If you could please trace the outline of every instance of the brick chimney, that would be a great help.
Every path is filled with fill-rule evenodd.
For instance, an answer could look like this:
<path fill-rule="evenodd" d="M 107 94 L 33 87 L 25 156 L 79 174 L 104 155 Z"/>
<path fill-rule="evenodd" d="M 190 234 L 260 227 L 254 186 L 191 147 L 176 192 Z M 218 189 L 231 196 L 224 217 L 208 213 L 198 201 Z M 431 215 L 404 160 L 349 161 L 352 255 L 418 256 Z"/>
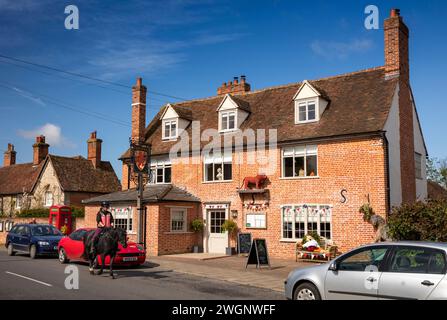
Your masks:
<path fill-rule="evenodd" d="M 145 134 L 146 106 L 146 97 L 147 89 L 142 83 L 142 78 L 137 78 L 136 85 L 132 87 L 132 132 L 131 137 L 133 142 L 143 142 L 145 138 Z"/>
<path fill-rule="evenodd" d="M 95 131 L 91 133 L 90 137 L 87 141 L 88 151 L 88 160 L 92 161 L 93 164 L 95 168 L 96 168 L 100 167 L 101 161 L 101 152 L 102 140 L 97 138 L 97 132 Z"/>
<path fill-rule="evenodd" d="M 384 21 L 385 43 L 385 69 L 387 78 L 398 76 L 402 78 L 405 82 L 409 82 L 409 30 L 403 21 L 403 19 L 400 15 L 400 9 L 391 9 L 390 17 Z"/>
<path fill-rule="evenodd" d="M 409 65 L 409 30 L 403 21 L 399 9 L 392 9 L 390 17 L 386 19 L 384 24 L 385 40 L 385 74 L 387 79 L 398 77 L 399 89 L 399 123 L 400 145 L 400 163 L 401 179 L 402 203 L 413 203 L 416 199 L 416 189 L 414 135 L 413 120 L 413 104 L 411 96 Z"/>
<path fill-rule="evenodd" d="M 13 165 L 17 164 L 16 163 L 16 151 L 14 151 L 14 145 L 8 143 L 8 146 L 7 151 L 4 152 L 4 159 L 3 166 L 5 167 Z"/>
<path fill-rule="evenodd" d="M 250 85 L 246 81 L 246 76 L 242 75 L 240 77 L 240 82 L 238 77 L 234 77 L 234 82 L 230 81 L 227 83 L 224 82 L 221 87 L 220 86 L 217 90 L 217 94 L 219 95 L 232 94 L 245 93 L 250 91 L 251 89 Z"/>
<path fill-rule="evenodd" d="M 33 146 L 33 163 L 34 165 L 38 165 L 39 163 L 45 159 L 48 154 L 49 145 L 45 142 L 45 136 L 41 135 L 36 137 L 36 142 Z"/>

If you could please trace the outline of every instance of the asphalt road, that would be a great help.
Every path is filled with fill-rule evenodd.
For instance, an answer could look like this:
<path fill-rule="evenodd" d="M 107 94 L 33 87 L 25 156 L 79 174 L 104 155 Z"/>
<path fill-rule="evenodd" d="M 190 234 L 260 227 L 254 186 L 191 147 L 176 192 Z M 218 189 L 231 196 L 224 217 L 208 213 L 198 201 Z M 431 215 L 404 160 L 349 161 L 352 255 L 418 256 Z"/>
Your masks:
<path fill-rule="evenodd" d="M 117 277 L 114 281 L 106 274 L 93 276 L 89 274 L 87 265 L 74 263 L 62 266 L 56 258 L 41 258 L 34 260 L 25 255 L 8 256 L 5 250 L 0 249 L 0 300 L 13 299 L 130 299 L 197 300 L 226 300 L 230 299 L 267 300 L 284 300 L 284 295 L 270 290 L 234 284 L 227 282 L 176 273 L 171 270 L 163 270 L 158 265 L 147 262 L 144 266 L 134 269 L 124 268 L 115 270 Z M 68 290 L 65 286 L 65 281 L 68 274 L 64 273 L 66 266 L 76 266 L 79 271 L 79 290 Z"/>

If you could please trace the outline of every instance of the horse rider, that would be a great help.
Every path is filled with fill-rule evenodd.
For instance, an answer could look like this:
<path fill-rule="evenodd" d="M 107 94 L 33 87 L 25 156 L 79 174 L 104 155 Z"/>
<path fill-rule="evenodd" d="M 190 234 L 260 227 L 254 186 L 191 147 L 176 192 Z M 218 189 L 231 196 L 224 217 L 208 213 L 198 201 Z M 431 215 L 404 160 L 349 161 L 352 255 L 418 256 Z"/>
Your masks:
<path fill-rule="evenodd" d="M 96 216 L 97 228 L 92 238 L 92 244 L 90 250 L 91 255 L 95 255 L 97 243 L 99 239 L 100 235 L 104 230 L 104 228 L 106 228 L 113 227 L 114 223 L 113 217 L 111 213 L 111 212 L 107 210 L 111 207 L 109 203 L 105 201 L 101 203 L 101 207 Z"/>

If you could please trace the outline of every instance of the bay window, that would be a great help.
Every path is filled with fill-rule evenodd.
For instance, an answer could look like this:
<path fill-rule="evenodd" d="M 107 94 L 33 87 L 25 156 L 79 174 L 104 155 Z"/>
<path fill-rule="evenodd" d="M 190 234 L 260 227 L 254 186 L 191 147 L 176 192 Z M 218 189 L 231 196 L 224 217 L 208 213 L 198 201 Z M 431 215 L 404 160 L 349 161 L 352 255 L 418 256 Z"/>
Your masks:
<path fill-rule="evenodd" d="M 311 177 L 318 176 L 317 166 L 318 160 L 318 154 L 317 146 L 297 146 L 299 147 L 284 148 L 282 151 L 282 177 L 286 178 L 303 177 Z"/>
<path fill-rule="evenodd" d="M 301 240 L 306 235 L 314 232 L 327 239 L 331 239 L 332 235 L 331 230 L 331 222 L 332 210 L 330 206 L 326 205 L 289 205 L 287 206 L 282 206 L 281 211 L 281 223 L 282 227 L 281 234 L 282 239 L 287 240 Z"/>
<path fill-rule="evenodd" d="M 230 154 L 222 156 L 223 155 L 211 155 L 205 156 L 204 165 L 204 182 L 225 181 L 232 181 L 232 155 Z"/>

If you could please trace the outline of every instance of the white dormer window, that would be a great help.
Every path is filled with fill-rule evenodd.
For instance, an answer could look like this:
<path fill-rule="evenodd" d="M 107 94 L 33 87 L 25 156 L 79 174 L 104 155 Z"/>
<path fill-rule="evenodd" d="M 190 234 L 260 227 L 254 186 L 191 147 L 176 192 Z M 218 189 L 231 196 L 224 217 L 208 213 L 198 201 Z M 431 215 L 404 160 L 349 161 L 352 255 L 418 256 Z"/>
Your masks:
<path fill-rule="evenodd" d="M 329 101 L 324 98 L 308 81 L 304 81 L 302 85 L 298 91 L 295 95 L 293 99 L 295 104 L 295 124 L 300 124 L 307 123 L 316 122 L 320 120 L 325 110 L 328 105 Z"/>
<path fill-rule="evenodd" d="M 173 120 L 163 120 L 163 139 L 175 139 L 178 137 L 177 130 L 178 126 L 177 123 L 177 119 Z"/>
<path fill-rule="evenodd" d="M 230 111 L 232 112 L 221 112 L 220 115 L 221 131 L 228 131 L 235 130 L 236 128 L 236 112 L 234 111 Z"/>
<path fill-rule="evenodd" d="M 315 121 L 316 119 L 316 101 L 314 100 L 308 100 L 310 101 L 298 102 L 297 104 L 298 108 L 297 112 L 298 116 L 297 122 L 301 123 Z"/>

